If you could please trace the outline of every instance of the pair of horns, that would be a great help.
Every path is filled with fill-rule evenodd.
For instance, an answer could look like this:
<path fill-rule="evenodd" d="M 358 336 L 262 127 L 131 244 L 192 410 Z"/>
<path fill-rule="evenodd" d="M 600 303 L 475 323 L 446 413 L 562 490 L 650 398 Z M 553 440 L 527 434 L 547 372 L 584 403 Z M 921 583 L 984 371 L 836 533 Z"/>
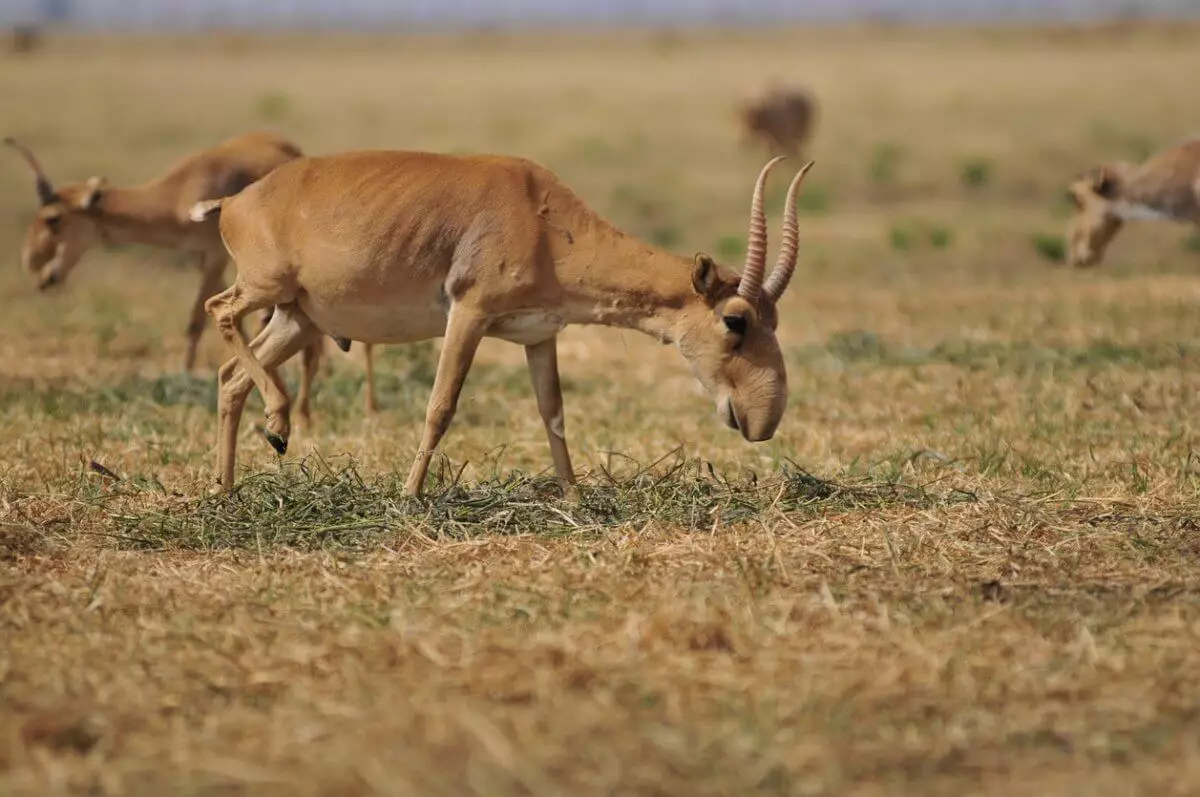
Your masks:
<path fill-rule="evenodd" d="M 12 137 L 8 137 L 2 142 L 18 151 L 34 173 L 35 177 L 35 188 L 41 205 L 48 205 L 55 201 L 56 197 L 53 187 L 33 154 L 29 149 Z"/>
<path fill-rule="evenodd" d="M 752 199 L 746 260 L 737 294 L 753 304 L 764 293 L 774 301 L 778 300 L 788 285 L 794 273 L 798 250 L 798 217 L 795 203 L 798 192 L 806 174 L 813 165 L 813 161 L 809 161 L 795 176 L 787 191 L 780 249 L 776 264 L 764 285 L 765 260 L 767 252 L 767 231 L 763 197 L 766 180 L 772 168 L 786 157 L 780 156 L 770 161 L 762 170 L 756 182 Z"/>

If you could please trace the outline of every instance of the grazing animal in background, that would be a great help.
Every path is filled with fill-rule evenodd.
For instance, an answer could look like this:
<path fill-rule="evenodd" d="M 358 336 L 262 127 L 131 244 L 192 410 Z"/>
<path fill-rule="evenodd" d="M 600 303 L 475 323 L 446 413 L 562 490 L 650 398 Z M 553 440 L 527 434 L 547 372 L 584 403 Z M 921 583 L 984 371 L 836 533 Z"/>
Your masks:
<path fill-rule="evenodd" d="M 1140 164 L 1118 162 L 1096 168 L 1068 184 L 1068 194 L 1076 209 L 1067 231 L 1067 260 L 1070 265 L 1084 267 L 1100 264 L 1108 246 L 1127 220 L 1159 220 L 1189 223 L 1200 226 L 1200 139 L 1186 142 L 1165 151 Z"/>
<path fill-rule="evenodd" d="M 271 133 L 253 132 L 236 137 L 183 159 L 159 178 L 133 188 L 111 187 L 102 176 L 54 188 L 32 151 L 11 137 L 4 142 L 18 151 L 33 172 L 39 208 L 26 233 L 22 254 L 23 267 L 32 275 L 38 288 L 43 290 L 62 283 L 87 250 L 96 244 L 146 244 L 194 254 L 201 274 L 201 284 L 186 327 L 188 341 L 184 366 L 189 372 L 194 366 L 198 344 L 206 324 L 205 301 L 225 287 L 224 272 L 228 259 L 216 222 L 198 225 L 189 219 L 189 210 L 199 201 L 231 196 L 302 153 L 294 143 Z M 315 341 L 305 358 L 305 370 L 298 402 L 302 413 L 307 419 L 311 383 L 321 352 L 321 341 Z"/>
<path fill-rule="evenodd" d="M 11 53 L 23 55 L 32 53 L 40 47 L 42 42 L 40 30 L 36 26 L 30 25 L 16 25 L 11 28 L 9 39 L 9 48 Z"/>
<path fill-rule="evenodd" d="M 816 112 L 816 102 L 810 93 L 801 89 L 773 86 L 743 104 L 739 110 L 741 125 L 748 142 L 759 142 L 766 146 L 771 155 L 796 155 L 804 148 L 811 136 L 815 124 Z"/>
<path fill-rule="evenodd" d="M 321 335 L 374 343 L 401 343 L 444 337 L 419 448 L 405 485 L 409 494 L 420 494 L 434 451 L 449 426 L 479 342 L 486 336 L 522 344 L 557 477 L 566 485 L 575 481 L 565 437 L 556 345 L 557 335 L 568 324 L 598 324 L 634 329 L 676 345 L 703 387 L 715 398 L 718 415 L 749 442 L 770 439 L 781 421 L 787 398 L 785 364 L 776 338 L 777 304 L 794 273 L 798 244 L 796 193 L 811 163 L 799 172 L 789 188 L 778 262 L 764 282 L 766 236 L 763 191 L 773 160 L 760 173 L 753 192 L 746 262 L 741 277 L 726 274 L 704 253 L 687 259 L 630 237 L 593 211 L 551 172 L 525 159 L 494 156 L 461 157 L 417 152 L 368 151 L 295 160 L 235 197 L 198 204 L 192 217 L 201 221 L 219 213 L 221 234 L 237 266 L 236 282 L 205 305 L 236 356 L 219 369 L 217 475 L 224 489 L 234 484 L 238 425 L 250 390 L 257 388 L 265 399 L 267 440 L 282 454 L 288 443 L 288 397 L 279 385 L 278 366 Z M 249 345 L 239 332 L 238 320 L 271 305 L 277 309 L 268 325 Z"/>

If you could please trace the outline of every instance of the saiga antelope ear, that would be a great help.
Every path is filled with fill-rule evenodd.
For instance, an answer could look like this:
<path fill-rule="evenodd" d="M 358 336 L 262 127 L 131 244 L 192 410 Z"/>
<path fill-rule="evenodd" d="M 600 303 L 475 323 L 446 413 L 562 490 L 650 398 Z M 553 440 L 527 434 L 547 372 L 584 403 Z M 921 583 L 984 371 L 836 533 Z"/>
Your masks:
<path fill-rule="evenodd" d="M 1114 198 L 1118 190 L 1119 182 L 1117 175 L 1110 169 L 1106 167 L 1100 167 L 1093 177 L 1092 189 L 1099 196 L 1108 199 Z"/>
<path fill-rule="evenodd" d="M 702 253 L 696 253 L 692 273 L 692 282 L 694 290 L 701 295 L 707 297 L 712 294 L 718 283 L 718 276 L 716 263 L 707 255 Z"/>
<path fill-rule="evenodd" d="M 86 211 L 90 211 L 95 207 L 102 196 L 107 183 L 106 178 L 99 176 L 95 176 L 88 179 L 85 184 L 86 191 L 80 201 L 80 208 Z"/>

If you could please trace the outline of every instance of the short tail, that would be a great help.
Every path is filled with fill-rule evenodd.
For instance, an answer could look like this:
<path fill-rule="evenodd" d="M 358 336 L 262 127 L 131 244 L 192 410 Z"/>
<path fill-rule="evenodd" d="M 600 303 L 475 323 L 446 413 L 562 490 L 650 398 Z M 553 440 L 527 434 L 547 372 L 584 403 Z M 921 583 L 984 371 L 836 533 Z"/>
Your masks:
<path fill-rule="evenodd" d="M 195 222 L 201 222 L 211 217 L 215 216 L 219 213 L 226 198 L 218 198 L 218 199 L 203 201 L 196 203 L 192 208 L 189 214 L 190 219 Z"/>

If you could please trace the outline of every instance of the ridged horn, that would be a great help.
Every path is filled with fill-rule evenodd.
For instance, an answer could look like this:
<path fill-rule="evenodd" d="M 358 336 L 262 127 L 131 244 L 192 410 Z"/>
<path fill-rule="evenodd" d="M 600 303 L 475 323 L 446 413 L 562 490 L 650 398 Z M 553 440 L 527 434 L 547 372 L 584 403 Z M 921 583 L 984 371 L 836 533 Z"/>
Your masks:
<path fill-rule="evenodd" d="M 799 235 L 796 199 L 805 176 L 815 162 L 809 161 L 797 174 L 790 185 L 786 197 L 779 255 L 775 266 L 762 289 L 773 301 L 777 301 L 788 286 L 793 275 L 797 260 Z"/>
<path fill-rule="evenodd" d="M 35 187 L 41 205 L 47 205 L 55 201 L 56 197 L 52 184 L 50 183 L 36 158 L 28 148 L 12 137 L 6 137 L 3 143 L 14 148 L 18 151 L 34 173 L 35 177 Z"/>
<path fill-rule="evenodd" d="M 772 168 L 785 158 L 780 156 L 773 159 L 765 165 L 756 181 L 752 198 L 746 258 L 738 289 L 738 295 L 752 303 L 756 302 L 760 295 L 765 267 L 767 240 L 767 232 L 764 205 L 764 192 L 766 180 Z"/>

